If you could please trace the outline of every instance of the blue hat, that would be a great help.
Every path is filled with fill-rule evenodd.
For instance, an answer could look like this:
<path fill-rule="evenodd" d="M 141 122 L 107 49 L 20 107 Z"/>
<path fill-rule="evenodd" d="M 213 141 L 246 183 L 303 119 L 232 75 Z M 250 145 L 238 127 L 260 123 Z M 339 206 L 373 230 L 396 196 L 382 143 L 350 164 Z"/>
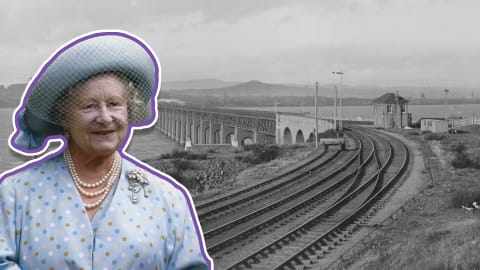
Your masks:
<path fill-rule="evenodd" d="M 16 115 L 18 133 L 13 143 L 23 149 L 31 149 L 40 148 L 45 142 L 45 137 L 64 134 L 64 130 L 55 116 L 56 105 L 61 97 L 67 94 L 69 90 L 98 74 L 108 72 L 112 72 L 121 74 L 134 84 L 139 98 L 146 106 L 152 102 L 153 93 L 157 91 L 159 84 L 159 66 L 153 52 L 137 38 L 124 32 L 97 32 L 79 38 L 60 48 L 41 68 L 35 77 L 28 86 L 23 102 Z"/>

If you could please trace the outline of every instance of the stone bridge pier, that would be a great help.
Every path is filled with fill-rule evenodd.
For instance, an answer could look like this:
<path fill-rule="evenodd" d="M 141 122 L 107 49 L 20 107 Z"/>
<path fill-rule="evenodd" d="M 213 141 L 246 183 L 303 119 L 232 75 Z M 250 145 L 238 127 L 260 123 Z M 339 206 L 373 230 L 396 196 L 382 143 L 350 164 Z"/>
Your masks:
<path fill-rule="evenodd" d="M 315 121 L 315 117 L 310 116 L 302 114 L 281 113 L 277 113 L 276 122 L 276 132 L 277 144 L 292 144 L 315 143 L 315 129 L 316 125 Z M 333 121 L 330 119 L 322 119 L 318 118 L 318 133 L 322 133 L 330 129 L 334 129 Z"/>
<path fill-rule="evenodd" d="M 173 104 L 159 103 L 159 114 L 157 126 L 164 134 L 181 144 L 185 144 L 188 140 L 191 144 L 231 144 L 235 146 L 250 144 L 291 144 L 314 143 L 315 134 L 315 119 L 304 114 L 286 113 L 277 113 L 265 111 L 256 111 L 192 107 Z M 323 132 L 333 127 L 332 120 L 319 119 L 319 133 Z"/>

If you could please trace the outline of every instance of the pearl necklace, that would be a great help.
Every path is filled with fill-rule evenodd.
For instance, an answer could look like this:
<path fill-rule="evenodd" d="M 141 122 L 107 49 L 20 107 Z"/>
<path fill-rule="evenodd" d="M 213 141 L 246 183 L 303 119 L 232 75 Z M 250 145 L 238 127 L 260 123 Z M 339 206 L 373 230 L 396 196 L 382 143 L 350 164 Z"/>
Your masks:
<path fill-rule="evenodd" d="M 65 162 L 68 170 L 72 177 L 74 183 L 79 193 L 86 197 L 91 198 L 101 196 L 98 200 L 92 203 L 84 203 L 85 208 L 88 210 L 93 209 L 99 206 L 105 199 L 110 189 L 114 183 L 116 179 L 120 176 L 121 170 L 121 160 L 116 154 L 114 160 L 110 169 L 104 177 L 98 181 L 94 183 L 86 183 L 81 180 L 76 170 L 71 154 L 68 149 L 64 153 Z M 107 180 L 108 178 L 107 184 L 105 187 L 97 191 L 93 192 L 86 191 L 82 186 L 86 188 L 94 188 L 99 186 Z"/>
<path fill-rule="evenodd" d="M 105 176 L 98 181 L 93 183 L 89 183 L 83 182 L 80 178 L 76 179 L 79 181 L 77 182 L 81 187 L 88 188 L 93 188 L 98 187 L 104 183 L 110 176 L 113 172 L 115 166 L 115 162 L 117 162 L 117 160 L 116 155 L 114 161 L 114 162 Z M 64 154 L 66 162 L 73 164 L 74 164 L 73 160 L 71 156 L 71 154 L 68 150 L 64 152 Z"/>

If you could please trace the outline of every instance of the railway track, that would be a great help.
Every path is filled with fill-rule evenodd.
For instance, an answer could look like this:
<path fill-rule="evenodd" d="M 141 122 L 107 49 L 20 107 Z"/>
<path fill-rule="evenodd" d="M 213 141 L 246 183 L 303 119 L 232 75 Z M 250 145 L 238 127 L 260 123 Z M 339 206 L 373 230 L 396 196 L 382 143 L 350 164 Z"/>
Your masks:
<path fill-rule="evenodd" d="M 333 167 L 329 168 L 324 167 L 328 164 L 349 164 L 353 162 L 357 153 L 350 153 L 328 152 L 311 164 L 276 181 L 259 187 L 248 193 L 241 194 L 241 195 L 212 208 L 205 212 L 201 211 L 199 215 L 200 220 L 205 231 L 209 232 L 213 228 L 217 227 L 229 220 L 233 220 L 252 212 L 273 204 L 280 205 L 276 202 L 285 198 L 285 194 L 298 193 L 304 191 L 313 185 L 319 185 L 324 182 L 319 183 L 318 179 L 327 172 L 332 172 L 336 174 L 342 173 Z"/>
<path fill-rule="evenodd" d="M 214 200 L 204 205 L 201 220 L 209 253 L 215 261 L 216 269 L 300 269 L 320 266 L 322 258 L 333 248 L 351 235 L 388 200 L 395 184 L 406 169 L 409 156 L 407 147 L 400 141 L 369 130 L 356 128 L 347 134 L 355 140 L 358 146 L 356 151 L 348 151 L 320 154 L 301 164 L 292 171 L 271 179 L 259 186 L 220 198 L 219 205 L 215 207 Z"/>

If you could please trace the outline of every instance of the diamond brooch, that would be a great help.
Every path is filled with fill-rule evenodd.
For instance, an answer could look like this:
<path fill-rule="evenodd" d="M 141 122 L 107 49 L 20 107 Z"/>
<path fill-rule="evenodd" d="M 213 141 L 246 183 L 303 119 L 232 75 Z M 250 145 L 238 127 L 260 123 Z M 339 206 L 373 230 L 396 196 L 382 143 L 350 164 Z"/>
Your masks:
<path fill-rule="evenodd" d="M 130 201 L 134 204 L 138 203 L 137 193 L 139 193 L 143 188 L 144 197 L 148 199 L 148 194 L 145 188 L 145 186 L 149 185 L 149 181 L 144 171 L 139 169 L 135 169 L 128 171 L 126 174 L 128 181 L 128 189 L 131 193 L 130 197 Z"/>

